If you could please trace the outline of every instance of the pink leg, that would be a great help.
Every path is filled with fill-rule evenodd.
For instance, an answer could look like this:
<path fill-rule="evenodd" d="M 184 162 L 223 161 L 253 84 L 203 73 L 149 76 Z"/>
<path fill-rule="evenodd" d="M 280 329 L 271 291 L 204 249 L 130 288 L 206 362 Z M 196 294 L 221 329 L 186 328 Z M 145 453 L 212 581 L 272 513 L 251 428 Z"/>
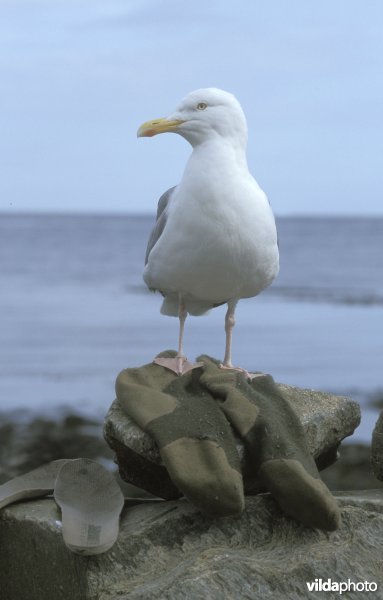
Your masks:
<path fill-rule="evenodd" d="M 226 336 L 225 355 L 224 360 L 220 367 L 224 369 L 230 369 L 242 372 L 248 379 L 252 379 L 255 377 L 261 376 L 264 374 L 258 374 L 250 373 L 244 369 L 240 367 L 233 367 L 231 359 L 231 355 L 232 335 L 235 323 L 235 310 L 238 300 L 228 301 L 228 307 L 227 312 L 225 318 L 225 328 Z"/>
<path fill-rule="evenodd" d="M 154 359 L 154 363 L 166 368 L 172 371 L 178 375 L 182 375 L 195 368 L 203 366 L 203 363 L 199 362 L 195 363 L 188 361 L 183 352 L 183 340 L 185 320 L 188 314 L 181 295 L 179 298 L 179 339 L 177 355 L 173 358 L 167 358 L 159 357 Z"/>
<path fill-rule="evenodd" d="M 227 312 L 225 318 L 225 326 L 226 338 L 225 353 L 224 360 L 222 366 L 226 368 L 233 368 L 231 357 L 232 334 L 235 323 L 235 309 L 237 304 L 237 300 L 228 302 L 228 307 Z"/>
<path fill-rule="evenodd" d="M 185 362 L 186 358 L 183 351 L 183 343 L 184 329 L 187 313 L 182 297 L 180 295 L 179 304 L 179 337 L 178 352 L 176 357 L 177 361 L 177 370 L 180 375 L 183 371 L 183 363 Z"/>

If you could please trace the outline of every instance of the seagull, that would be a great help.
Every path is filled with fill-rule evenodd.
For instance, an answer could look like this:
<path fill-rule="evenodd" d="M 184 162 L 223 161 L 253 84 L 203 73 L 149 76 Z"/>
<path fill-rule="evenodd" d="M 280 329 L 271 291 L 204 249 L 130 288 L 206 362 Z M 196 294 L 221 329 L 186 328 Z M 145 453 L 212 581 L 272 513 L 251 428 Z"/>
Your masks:
<path fill-rule="evenodd" d="M 271 284 L 279 269 L 279 254 L 275 220 L 267 197 L 248 170 L 246 153 L 247 137 L 247 122 L 240 104 L 232 93 L 215 88 L 204 88 L 189 93 L 170 116 L 147 121 L 139 126 L 137 137 L 149 137 L 166 132 L 177 133 L 187 140 L 193 149 L 179 184 L 166 191 L 158 200 L 157 219 L 148 241 L 143 279 L 150 290 L 160 292 L 164 298 L 161 309 L 161 314 L 179 317 L 178 354 L 173 358 L 157 357 L 154 362 L 181 375 L 202 365 L 187 360 L 183 350 L 184 325 L 187 315 L 199 316 L 220 305 L 227 304 L 225 323 L 226 340 L 224 358 L 220 366 L 224 369 L 236 369 L 248 373 L 239 367 L 233 367 L 231 355 L 232 335 L 235 322 L 235 310 L 239 299 L 254 297 Z"/>

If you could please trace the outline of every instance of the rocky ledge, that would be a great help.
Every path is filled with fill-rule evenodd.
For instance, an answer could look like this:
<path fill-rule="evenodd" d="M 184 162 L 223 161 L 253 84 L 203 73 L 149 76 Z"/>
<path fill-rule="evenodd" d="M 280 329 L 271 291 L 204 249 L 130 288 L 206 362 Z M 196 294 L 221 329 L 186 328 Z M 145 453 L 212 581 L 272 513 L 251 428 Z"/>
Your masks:
<path fill-rule="evenodd" d="M 213 520 L 204 516 L 186 501 L 159 501 L 126 506 L 122 514 L 119 539 L 110 551 L 97 557 L 84 557 L 73 554 L 64 545 L 61 534 L 60 513 L 52 498 L 26 502 L 7 507 L 0 512 L 0 587 L 3 600 L 82 600 L 199 600 L 204 597 L 213 600 L 269 600 L 302 600 L 314 598 L 307 584 L 314 585 L 316 580 L 329 583 L 349 582 L 353 585 L 368 582 L 372 591 L 361 595 L 370 598 L 382 598 L 383 582 L 381 559 L 383 552 L 383 490 L 372 490 L 363 492 L 343 492 L 336 494 L 342 513 L 341 527 L 336 532 L 328 533 L 306 528 L 285 516 L 268 493 L 246 499 L 246 511 L 239 517 L 229 517 Z M 326 595 L 330 598 L 344 597 L 350 600 L 359 600 L 362 592 L 351 590 L 341 596 L 337 593 Z"/>

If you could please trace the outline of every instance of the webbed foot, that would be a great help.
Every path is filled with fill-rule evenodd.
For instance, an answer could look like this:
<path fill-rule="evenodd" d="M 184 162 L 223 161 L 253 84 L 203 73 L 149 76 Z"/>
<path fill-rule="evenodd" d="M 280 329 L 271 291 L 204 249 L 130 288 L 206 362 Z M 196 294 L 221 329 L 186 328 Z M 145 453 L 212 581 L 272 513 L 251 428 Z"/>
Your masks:
<path fill-rule="evenodd" d="M 235 367 L 231 365 L 225 365 L 221 363 L 219 366 L 221 369 L 238 371 L 243 373 L 247 379 L 251 380 L 257 377 L 260 377 L 264 375 L 263 373 L 256 373 L 248 372 L 247 370 L 240 367 Z"/>
<path fill-rule="evenodd" d="M 158 357 L 154 359 L 154 363 L 170 370 L 180 376 L 196 368 L 202 367 L 204 363 L 200 362 L 193 363 L 188 361 L 186 357 L 181 356 L 177 357 L 177 356 L 173 358 Z"/>

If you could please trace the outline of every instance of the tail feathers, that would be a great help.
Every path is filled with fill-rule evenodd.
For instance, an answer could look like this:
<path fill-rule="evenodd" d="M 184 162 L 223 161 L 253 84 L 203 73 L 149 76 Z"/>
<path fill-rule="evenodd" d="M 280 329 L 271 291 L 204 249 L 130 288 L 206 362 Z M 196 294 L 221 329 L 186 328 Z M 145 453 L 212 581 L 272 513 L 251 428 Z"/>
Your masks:
<path fill-rule="evenodd" d="M 184 300 L 185 306 L 188 313 L 193 316 L 201 316 L 207 314 L 213 306 L 212 304 L 205 301 L 195 299 L 191 296 L 185 295 Z M 179 300 L 177 294 L 170 294 L 165 297 L 162 304 L 160 312 L 164 315 L 169 316 L 173 316 L 177 317 L 179 312 Z"/>
<path fill-rule="evenodd" d="M 168 295 L 170 296 L 165 296 L 160 310 L 161 314 L 168 316 L 178 316 L 179 309 L 179 305 L 178 296 L 176 295 Z"/>

